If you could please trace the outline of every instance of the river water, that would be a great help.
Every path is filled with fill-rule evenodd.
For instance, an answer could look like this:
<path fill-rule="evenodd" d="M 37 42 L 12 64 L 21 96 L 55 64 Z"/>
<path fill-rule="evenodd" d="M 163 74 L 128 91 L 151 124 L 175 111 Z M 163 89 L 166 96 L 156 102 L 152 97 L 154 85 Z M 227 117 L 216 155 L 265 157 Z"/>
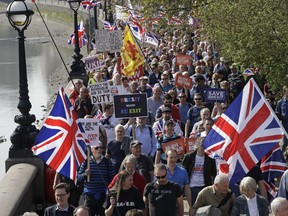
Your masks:
<path fill-rule="evenodd" d="M 1 102 L 0 117 L 0 136 L 4 136 L 8 140 L 5 142 L 0 144 L 0 181 L 5 173 L 5 162 L 8 157 L 9 146 L 11 146 L 10 137 L 17 125 L 14 121 L 14 116 L 21 113 L 17 108 L 19 93 L 18 50 L 17 31 L 10 26 L 0 25 L 0 45 L 1 49 L 0 56 L 0 98 Z M 34 114 L 37 120 L 41 120 L 45 114 L 44 107 L 46 105 L 50 95 L 47 89 L 48 85 L 51 85 L 51 81 L 52 71 L 55 71 L 62 63 L 56 50 L 50 39 L 51 38 L 26 38 L 25 46 L 27 70 L 30 100 L 32 107 L 30 114 Z M 59 49 L 63 56 L 72 56 L 73 51 L 69 50 L 67 45 L 67 49 Z"/>

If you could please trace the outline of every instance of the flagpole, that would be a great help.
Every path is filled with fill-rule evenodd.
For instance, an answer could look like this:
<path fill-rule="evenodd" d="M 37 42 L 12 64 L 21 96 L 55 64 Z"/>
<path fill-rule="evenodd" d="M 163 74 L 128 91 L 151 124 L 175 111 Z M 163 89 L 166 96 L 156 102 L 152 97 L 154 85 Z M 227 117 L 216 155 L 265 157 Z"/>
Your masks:
<path fill-rule="evenodd" d="M 90 161 L 91 153 L 90 146 L 87 146 L 87 169 L 91 170 L 90 169 Z M 90 182 L 90 175 L 91 174 L 87 175 L 87 182 Z"/>
<path fill-rule="evenodd" d="M 98 8 L 97 4 L 96 4 L 93 9 L 94 9 L 94 15 L 95 29 L 98 29 L 98 21 L 97 18 L 98 20 L 97 9 Z"/>
<path fill-rule="evenodd" d="M 90 28 L 91 24 L 90 25 L 90 20 L 91 12 L 90 14 L 90 9 L 89 7 L 88 14 L 88 18 L 89 20 L 87 24 L 88 26 L 88 41 L 87 48 L 88 56 L 90 54 L 90 50 L 91 40 Z"/>

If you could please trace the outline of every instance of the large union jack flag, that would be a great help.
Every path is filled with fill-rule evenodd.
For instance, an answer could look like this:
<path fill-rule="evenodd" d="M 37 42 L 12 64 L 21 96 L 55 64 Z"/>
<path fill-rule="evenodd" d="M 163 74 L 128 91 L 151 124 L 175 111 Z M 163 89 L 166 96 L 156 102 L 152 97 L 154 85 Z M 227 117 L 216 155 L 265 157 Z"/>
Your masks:
<path fill-rule="evenodd" d="M 36 144 L 32 147 L 32 151 L 52 168 L 59 173 L 71 179 L 75 182 L 76 178 L 77 170 L 80 165 L 86 158 L 85 149 L 86 151 L 86 145 L 83 134 L 84 132 L 82 125 L 78 123 L 78 119 L 77 115 L 72 106 L 67 96 L 64 92 L 64 88 L 60 88 L 56 101 L 52 110 L 49 116 L 45 121 L 36 139 Z"/>
<path fill-rule="evenodd" d="M 287 167 L 286 161 L 284 158 L 281 150 L 279 144 L 278 144 L 261 159 L 261 163 L 260 167 L 262 171 L 264 180 L 264 184 L 267 191 L 274 199 L 278 193 L 274 184 L 274 179 L 280 176 L 286 171 Z"/>
<path fill-rule="evenodd" d="M 243 90 L 223 114 L 219 118 L 213 126 L 211 130 L 208 134 L 203 143 L 206 153 L 213 158 L 220 158 L 228 164 L 229 168 L 228 172 L 231 184 L 234 184 L 240 181 L 243 176 L 264 156 L 280 141 L 283 136 L 283 131 L 280 123 L 271 107 L 267 102 L 259 88 L 253 79 L 250 79 Z"/>
<path fill-rule="evenodd" d="M 87 44 L 88 40 L 87 35 L 86 36 L 84 25 L 82 20 L 78 26 L 78 33 L 79 47 L 81 48 Z M 68 41 L 68 44 L 71 45 L 75 45 L 75 36 L 74 32 L 73 32 L 70 37 Z"/>

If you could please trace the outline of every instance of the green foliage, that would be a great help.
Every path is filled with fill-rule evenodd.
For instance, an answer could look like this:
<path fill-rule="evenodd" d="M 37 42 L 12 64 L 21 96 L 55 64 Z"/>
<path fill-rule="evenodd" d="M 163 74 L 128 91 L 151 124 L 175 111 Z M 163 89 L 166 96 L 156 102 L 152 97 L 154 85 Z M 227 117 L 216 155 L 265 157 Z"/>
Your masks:
<path fill-rule="evenodd" d="M 233 62 L 238 62 L 245 67 L 259 67 L 262 76 L 266 78 L 271 85 L 273 89 L 281 89 L 281 86 L 287 84 L 288 62 L 287 64 L 288 54 L 287 44 L 288 42 L 288 2 L 279 0 L 270 1 L 262 0 L 217 0 L 209 3 L 201 12 L 201 19 L 204 31 L 211 37 L 213 41 L 217 41 L 221 46 L 220 54 L 232 58 Z"/>

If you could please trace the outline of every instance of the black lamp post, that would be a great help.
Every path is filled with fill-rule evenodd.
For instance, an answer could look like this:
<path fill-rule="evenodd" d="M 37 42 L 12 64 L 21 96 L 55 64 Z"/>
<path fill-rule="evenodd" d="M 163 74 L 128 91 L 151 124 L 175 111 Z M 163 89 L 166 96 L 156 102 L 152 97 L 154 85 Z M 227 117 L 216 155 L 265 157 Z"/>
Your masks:
<path fill-rule="evenodd" d="M 73 10 L 74 14 L 74 32 L 75 42 L 74 55 L 71 57 L 75 60 L 72 63 L 71 67 L 70 65 L 71 70 L 70 74 L 71 78 L 79 78 L 86 75 L 85 64 L 81 59 L 82 59 L 83 55 L 80 54 L 79 40 L 78 33 L 78 24 L 77 17 L 78 13 L 77 12 L 80 6 L 82 0 L 68 0 L 69 5 L 72 10 Z"/>
<path fill-rule="evenodd" d="M 7 8 L 6 14 L 10 23 L 18 32 L 18 36 L 19 64 L 19 102 L 17 107 L 21 113 L 21 115 L 16 115 L 14 119 L 15 123 L 19 124 L 14 131 L 10 139 L 12 144 L 9 151 L 9 157 L 29 157 L 33 155 L 31 149 L 34 144 L 38 131 L 32 123 L 36 121 L 35 115 L 29 113 L 32 106 L 29 100 L 28 89 L 27 74 L 26 65 L 25 46 L 24 42 L 25 40 L 24 31 L 29 25 L 31 21 L 32 16 L 34 13 L 30 8 L 25 2 L 24 0 L 15 0 L 9 4 Z"/>

